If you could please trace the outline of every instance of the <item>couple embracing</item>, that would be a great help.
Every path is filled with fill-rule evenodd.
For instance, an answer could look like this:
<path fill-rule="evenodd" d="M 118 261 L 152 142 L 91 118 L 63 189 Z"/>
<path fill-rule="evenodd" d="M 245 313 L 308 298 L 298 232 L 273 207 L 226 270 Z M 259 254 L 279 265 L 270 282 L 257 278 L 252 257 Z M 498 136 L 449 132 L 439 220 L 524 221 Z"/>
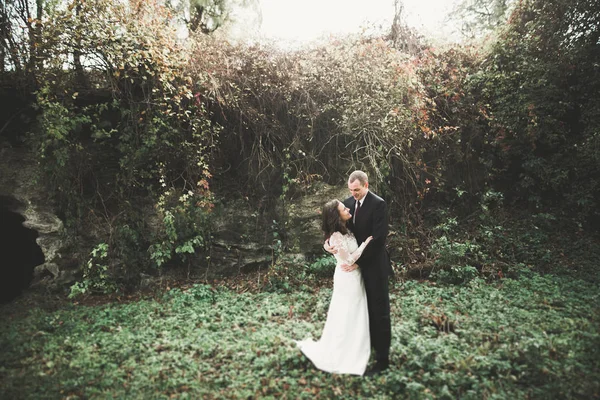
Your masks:
<path fill-rule="evenodd" d="M 386 201 L 369 191 L 368 178 L 363 171 L 355 171 L 349 176 L 348 185 L 351 196 L 342 202 L 338 200 L 333 200 L 325 204 L 322 211 L 322 228 L 326 239 L 324 248 L 335 256 L 337 262 L 334 277 L 334 287 L 325 325 L 320 340 L 316 342 L 309 339 L 297 342 L 300 349 L 313 363 L 318 369 L 333 373 L 363 375 L 366 370 L 372 347 L 375 352 L 375 364 L 365 375 L 374 375 L 388 368 L 391 331 L 388 277 L 393 273 L 385 246 L 388 229 Z"/>

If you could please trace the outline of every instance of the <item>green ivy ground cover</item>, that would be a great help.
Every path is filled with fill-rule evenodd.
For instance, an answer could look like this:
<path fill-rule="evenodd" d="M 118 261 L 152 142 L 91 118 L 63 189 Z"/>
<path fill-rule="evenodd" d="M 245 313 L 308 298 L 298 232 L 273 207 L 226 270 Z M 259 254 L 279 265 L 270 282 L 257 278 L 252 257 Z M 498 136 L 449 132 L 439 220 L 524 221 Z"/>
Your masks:
<path fill-rule="evenodd" d="M 227 289 L 198 285 L 186 290 L 173 289 L 156 298 L 127 303 L 96 306 L 73 305 L 50 312 L 34 307 L 26 316 L 5 318 L 0 330 L 0 399 L 113 398 L 131 399 L 204 398 L 347 398 L 538 399 L 600 398 L 600 300 L 597 284 L 568 277 L 531 274 L 518 280 L 506 279 L 491 285 L 478 279 L 462 286 L 441 286 L 426 282 L 411 281 L 394 284 L 391 291 L 393 327 L 392 364 L 389 372 L 376 378 L 331 375 L 315 370 L 294 346 L 293 339 L 319 335 L 332 291 L 281 293 L 236 293 Z"/>

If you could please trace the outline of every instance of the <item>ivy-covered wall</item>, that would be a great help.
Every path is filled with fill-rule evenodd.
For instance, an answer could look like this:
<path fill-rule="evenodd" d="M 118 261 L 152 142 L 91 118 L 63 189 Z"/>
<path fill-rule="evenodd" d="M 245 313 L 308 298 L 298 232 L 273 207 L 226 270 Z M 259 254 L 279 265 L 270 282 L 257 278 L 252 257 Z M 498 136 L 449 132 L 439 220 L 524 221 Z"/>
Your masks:
<path fill-rule="evenodd" d="M 157 271 L 172 265 L 189 265 L 209 247 L 214 205 L 238 198 L 250 201 L 265 216 L 291 199 L 305 195 L 317 181 L 344 187 L 348 172 L 362 168 L 371 176 L 371 188 L 389 201 L 399 263 L 416 258 L 434 260 L 424 252 L 416 249 L 436 242 L 430 227 L 446 224 L 454 215 L 466 222 L 483 207 L 499 205 L 571 218 L 581 229 L 592 228 L 598 223 L 599 175 L 600 78 L 599 21 L 592 1 L 530 0 L 519 3 L 508 22 L 483 44 L 436 49 L 424 43 L 411 54 L 399 51 L 384 36 L 337 39 L 316 47 L 287 53 L 265 45 L 234 45 L 216 36 L 192 35 L 183 44 L 177 37 L 168 8 L 153 2 L 132 5 L 95 0 L 52 10 L 35 36 L 44 63 L 32 64 L 33 79 L 15 79 L 16 89 L 29 94 L 27 129 L 3 130 L 2 136 L 31 150 L 40 165 L 39 183 L 44 185 L 71 235 L 78 236 L 87 247 L 82 284 L 76 290 L 105 290 L 138 279 L 140 271 Z"/>

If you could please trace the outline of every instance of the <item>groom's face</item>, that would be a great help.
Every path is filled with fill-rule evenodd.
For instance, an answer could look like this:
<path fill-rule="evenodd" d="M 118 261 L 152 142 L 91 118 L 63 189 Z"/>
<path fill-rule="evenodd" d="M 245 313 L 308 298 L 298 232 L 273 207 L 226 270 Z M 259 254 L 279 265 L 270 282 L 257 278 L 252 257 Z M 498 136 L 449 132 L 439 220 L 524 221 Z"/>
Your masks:
<path fill-rule="evenodd" d="M 363 186 L 358 179 L 355 180 L 351 182 L 348 182 L 348 190 L 349 188 L 351 194 L 354 198 L 355 200 L 359 200 L 366 195 L 368 188 L 368 182 L 366 182 Z"/>

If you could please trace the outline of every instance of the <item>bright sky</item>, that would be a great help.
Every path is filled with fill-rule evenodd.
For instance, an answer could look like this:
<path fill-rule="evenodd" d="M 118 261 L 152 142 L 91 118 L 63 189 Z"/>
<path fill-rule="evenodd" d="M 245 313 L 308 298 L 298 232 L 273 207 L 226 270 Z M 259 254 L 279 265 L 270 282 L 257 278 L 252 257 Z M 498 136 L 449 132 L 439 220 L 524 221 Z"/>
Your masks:
<path fill-rule="evenodd" d="M 318 38 L 332 34 L 358 33 L 365 27 L 382 26 L 386 29 L 390 28 L 394 13 L 394 0 L 259 0 L 262 16 L 262 24 L 258 33 L 263 36 L 289 43 L 302 44 Z M 445 24 L 444 19 L 457 0 L 403 0 L 404 6 L 404 19 L 407 24 L 419 30 L 428 36 L 440 39 L 449 38 L 453 29 Z"/>

